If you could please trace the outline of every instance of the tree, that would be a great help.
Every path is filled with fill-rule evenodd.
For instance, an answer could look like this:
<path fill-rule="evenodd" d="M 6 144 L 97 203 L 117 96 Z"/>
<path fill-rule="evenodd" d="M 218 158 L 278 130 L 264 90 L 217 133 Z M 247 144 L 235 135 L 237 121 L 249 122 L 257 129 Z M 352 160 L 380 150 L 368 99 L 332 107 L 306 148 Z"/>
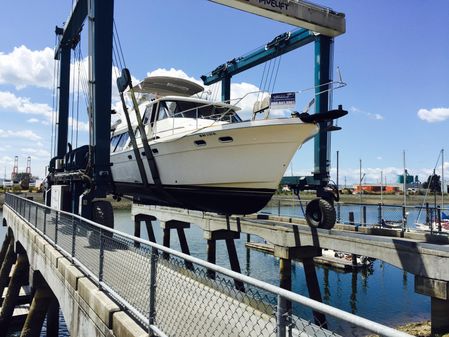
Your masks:
<path fill-rule="evenodd" d="M 428 189 L 433 193 L 435 192 L 437 193 L 441 193 L 441 183 L 440 176 L 435 174 L 432 174 L 431 176 L 430 174 L 426 182 L 423 183 L 423 188 Z"/>

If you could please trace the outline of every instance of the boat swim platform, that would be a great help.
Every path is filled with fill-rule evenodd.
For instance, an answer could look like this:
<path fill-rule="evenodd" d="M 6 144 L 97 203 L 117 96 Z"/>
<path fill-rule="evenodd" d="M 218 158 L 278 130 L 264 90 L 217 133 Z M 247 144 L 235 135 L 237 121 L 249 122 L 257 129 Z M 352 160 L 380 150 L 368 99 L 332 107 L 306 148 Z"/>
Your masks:
<path fill-rule="evenodd" d="M 414 275 L 425 283 L 436 281 L 449 282 L 449 237 L 408 231 L 404 232 L 373 227 L 356 227 L 351 225 L 337 224 L 330 230 L 309 227 L 303 219 L 293 218 L 263 214 L 257 214 L 246 216 L 234 216 L 228 217 L 211 213 L 160 206 L 133 204 L 132 209 L 132 214 L 135 219 L 145 217 L 151 220 L 159 220 L 163 228 L 170 222 L 174 228 L 177 222 L 187 228 L 186 224 L 193 224 L 199 226 L 204 232 L 204 238 L 207 240 L 212 238 L 214 232 L 221 232 L 228 231 L 234 234 L 234 238 L 239 237 L 241 233 L 258 236 L 274 247 L 274 256 L 284 258 L 295 258 L 295 251 L 301 247 L 311 247 L 329 249 L 378 259 L 397 267 Z M 448 293 L 443 297 L 449 297 Z"/>

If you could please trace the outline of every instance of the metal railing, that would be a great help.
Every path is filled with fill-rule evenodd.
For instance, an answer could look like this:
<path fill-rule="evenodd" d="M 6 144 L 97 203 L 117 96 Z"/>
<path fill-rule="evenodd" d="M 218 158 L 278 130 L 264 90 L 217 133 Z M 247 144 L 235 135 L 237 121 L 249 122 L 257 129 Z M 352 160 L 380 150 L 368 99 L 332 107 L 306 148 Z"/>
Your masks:
<path fill-rule="evenodd" d="M 359 331 L 361 335 L 366 335 L 367 331 L 385 336 L 404 337 L 409 335 L 289 291 L 148 241 L 113 230 L 73 214 L 56 210 L 12 194 L 7 194 L 5 200 L 6 208 L 22 218 L 101 288 L 112 297 L 152 335 L 173 336 L 339 336 L 327 328 L 327 323 L 304 319 L 297 316 L 298 308 L 309 309 L 325 314 L 328 322 L 350 323 L 352 332 Z"/>
<path fill-rule="evenodd" d="M 338 202 L 335 203 L 337 223 L 346 224 L 351 224 L 355 226 L 377 226 L 405 228 L 406 229 L 414 228 L 417 222 L 428 225 L 429 229 L 431 225 L 442 221 L 442 213 L 449 214 L 449 209 L 427 204 L 420 206 L 409 206 L 382 204 L 375 204 Z M 280 216 L 288 216 L 294 218 L 304 218 L 304 212 L 309 200 L 302 200 L 301 203 L 296 199 L 278 199 L 280 200 L 271 201 L 268 206 L 261 212 L 266 212 Z M 434 225 L 433 227 L 439 227 Z"/>

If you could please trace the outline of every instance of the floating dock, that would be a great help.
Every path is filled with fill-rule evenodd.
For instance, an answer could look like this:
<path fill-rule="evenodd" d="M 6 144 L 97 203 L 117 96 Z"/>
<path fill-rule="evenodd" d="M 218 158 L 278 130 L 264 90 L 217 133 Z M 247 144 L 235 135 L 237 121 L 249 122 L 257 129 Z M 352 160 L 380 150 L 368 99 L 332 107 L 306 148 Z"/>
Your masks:
<path fill-rule="evenodd" d="M 368 267 L 368 265 L 360 263 L 353 264 L 352 259 L 348 260 L 349 259 L 335 257 L 331 256 L 320 256 L 318 257 L 314 257 L 314 262 L 321 265 L 326 266 L 347 272 L 352 271 L 356 271 Z M 244 245 L 249 249 L 251 249 L 262 252 L 267 254 L 274 255 L 274 248 L 273 244 L 252 242 L 248 242 Z"/>

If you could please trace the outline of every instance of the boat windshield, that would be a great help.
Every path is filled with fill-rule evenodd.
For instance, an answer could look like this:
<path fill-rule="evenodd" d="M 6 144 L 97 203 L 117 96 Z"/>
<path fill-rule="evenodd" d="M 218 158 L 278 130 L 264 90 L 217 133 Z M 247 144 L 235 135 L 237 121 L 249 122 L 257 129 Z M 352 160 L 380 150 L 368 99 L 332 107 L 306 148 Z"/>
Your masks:
<path fill-rule="evenodd" d="M 233 123 L 241 122 L 241 119 L 233 109 L 229 107 L 221 106 L 210 104 L 206 104 L 199 102 L 183 101 L 163 100 L 159 102 L 158 120 L 174 117 L 209 119 L 220 121 L 225 121 Z"/>

